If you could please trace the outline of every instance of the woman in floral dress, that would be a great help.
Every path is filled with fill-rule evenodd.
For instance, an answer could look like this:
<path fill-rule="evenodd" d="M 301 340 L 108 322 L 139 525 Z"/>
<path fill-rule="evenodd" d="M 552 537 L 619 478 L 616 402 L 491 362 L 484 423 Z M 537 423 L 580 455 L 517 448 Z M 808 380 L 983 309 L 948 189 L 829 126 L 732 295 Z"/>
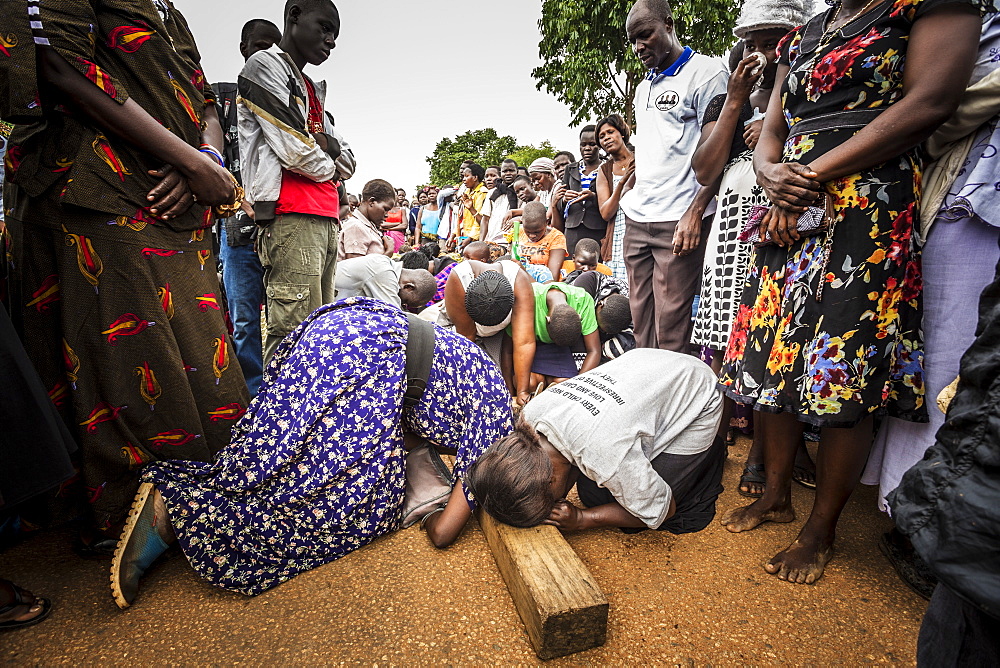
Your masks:
<path fill-rule="evenodd" d="M 920 301 L 921 285 L 919 256 L 912 232 L 918 213 L 920 161 L 915 147 L 952 113 L 969 78 L 977 50 L 983 0 L 844 0 L 786 36 L 779 48 L 779 82 L 770 106 L 785 113 L 767 115 L 754 158 L 758 179 L 774 206 L 763 220 L 776 244 L 756 250 L 719 381 L 733 400 L 754 406 L 764 430 L 767 478 L 765 494 L 752 505 L 728 512 L 721 521 L 732 532 L 746 531 L 765 521 L 792 522 L 790 481 L 795 452 L 807 423 L 822 427 L 815 506 L 794 543 L 767 562 L 766 571 L 798 584 L 816 582 L 831 556 L 837 520 L 859 478 L 872 442 L 872 415 L 887 414 L 913 421 L 926 421 L 921 363 Z M 794 229 L 798 216 L 823 193 L 832 199 L 835 223 L 825 235 L 801 238 Z"/>
<path fill-rule="evenodd" d="M 436 328 L 434 361 L 426 389 L 417 407 L 403 409 L 408 318 L 398 309 L 373 299 L 353 298 L 320 308 L 284 340 L 267 369 L 260 393 L 234 429 L 232 442 L 212 464 L 170 460 L 147 467 L 143 474 L 144 485 L 116 557 L 112 580 L 118 605 L 126 607 L 135 596 L 139 576 L 175 535 L 194 570 L 218 587 L 254 596 L 304 571 L 323 565 L 399 528 L 404 494 L 404 432 L 456 455 L 454 473 L 459 482 L 471 464 L 494 442 L 512 430 L 510 397 L 498 368 L 478 346 L 460 335 Z M 472 499 L 458 481 L 445 510 L 428 517 L 425 526 L 433 542 L 441 548 L 456 539 L 474 507 Z M 146 512 L 150 521 L 133 520 Z"/>

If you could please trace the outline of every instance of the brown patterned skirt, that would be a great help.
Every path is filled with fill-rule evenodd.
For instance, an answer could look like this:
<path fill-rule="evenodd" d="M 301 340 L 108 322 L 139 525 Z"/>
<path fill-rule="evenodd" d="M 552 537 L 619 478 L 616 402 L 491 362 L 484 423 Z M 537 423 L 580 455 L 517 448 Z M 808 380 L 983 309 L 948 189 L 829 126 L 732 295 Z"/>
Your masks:
<path fill-rule="evenodd" d="M 124 518 L 137 487 L 139 469 L 150 461 L 170 459 L 208 461 L 229 442 L 231 425 L 244 413 L 248 403 L 247 389 L 225 325 L 210 235 L 206 230 L 178 231 L 192 221 L 179 219 L 173 229 L 144 217 L 126 218 L 58 204 L 45 197 L 19 201 L 13 223 L 21 227 L 23 239 L 20 255 L 25 347 L 52 401 L 57 405 L 79 442 L 80 477 L 96 528 L 107 528 Z"/>

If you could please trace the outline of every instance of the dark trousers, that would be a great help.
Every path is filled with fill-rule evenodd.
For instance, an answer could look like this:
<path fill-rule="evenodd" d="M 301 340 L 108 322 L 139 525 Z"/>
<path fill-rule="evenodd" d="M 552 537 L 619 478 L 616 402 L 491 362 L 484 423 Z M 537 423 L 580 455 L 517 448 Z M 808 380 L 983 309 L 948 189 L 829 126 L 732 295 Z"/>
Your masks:
<path fill-rule="evenodd" d="M 630 288 L 630 302 L 637 348 L 657 348 L 684 353 L 688 352 L 693 327 L 692 312 L 694 296 L 700 292 L 705 247 L 711 227 L 711 216 L 703 220 L 699 247 L 685 257 L 673 254 L 672 238 L 678 221 L 643 223 L 627 218 L 623 247 Z"/>
<path fill-rule="evenodd" d="M 1000 665 L 1000 620 L 986 614 L 954 593 L 945 585 L 939 584 L 935 590 L 923 621 L 918 638 L 917 663 L 921 668 L 935 668 L 975 666 L 983 667 Z"/>
<path fill-rule="evenodd" d="M 704 452 L 694 455 L 660 454 L 651 461 L 652 467 L 671 488 L 676 506 L 675 514 L 657 528 L 676 534 L 696 532 L 702 530 L 710 524 L 715 515 L 717 498 L 723 490 L 721 479 L 727 454 L 727 449 L 723 440 L 715 436 L 712 446 Z M 582 503 L 588 508 L 613 502 L 615 498 L 607 489 L 600 487 L 593 481 L 581 475 L 577 482 L 577 490 Z M 634 533 L 645 530 L 640 528 L 621 528 L 624 533 Z"/>

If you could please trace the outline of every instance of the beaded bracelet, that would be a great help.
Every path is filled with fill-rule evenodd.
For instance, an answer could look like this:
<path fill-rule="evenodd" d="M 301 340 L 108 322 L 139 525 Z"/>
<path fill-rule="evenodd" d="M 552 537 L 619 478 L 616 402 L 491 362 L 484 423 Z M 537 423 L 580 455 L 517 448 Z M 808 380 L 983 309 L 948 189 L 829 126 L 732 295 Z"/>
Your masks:
<path fill-rule="evenodd" d="M 225 167 L 225 162 L 223 157 L 219 151 L 213 146 L 209 144 L 201 144 L 199 151 L 208 154 L 221 166 Z"/>

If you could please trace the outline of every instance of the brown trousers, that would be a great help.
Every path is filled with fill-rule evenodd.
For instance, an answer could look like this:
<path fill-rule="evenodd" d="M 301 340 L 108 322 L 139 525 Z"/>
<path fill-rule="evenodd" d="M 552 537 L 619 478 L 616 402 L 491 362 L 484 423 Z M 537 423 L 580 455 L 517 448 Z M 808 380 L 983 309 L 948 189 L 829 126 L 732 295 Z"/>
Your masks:
<path fill-rule="evenodd" d="M 624 256 L 629 280 L 630 302 L 637 348 L 657 348 L 684 353 L 689 352 L 693 324 L 692 311 L 694 296 L 700 292 L 705 248 L 713 217 L 709 216 L 702 221 L 700 244 L 695 251 L 685 256 L 673 254 L 672 238 L 678 221 L 645 223 L 626 218 L 626 230 L 623 243 Z"/>

